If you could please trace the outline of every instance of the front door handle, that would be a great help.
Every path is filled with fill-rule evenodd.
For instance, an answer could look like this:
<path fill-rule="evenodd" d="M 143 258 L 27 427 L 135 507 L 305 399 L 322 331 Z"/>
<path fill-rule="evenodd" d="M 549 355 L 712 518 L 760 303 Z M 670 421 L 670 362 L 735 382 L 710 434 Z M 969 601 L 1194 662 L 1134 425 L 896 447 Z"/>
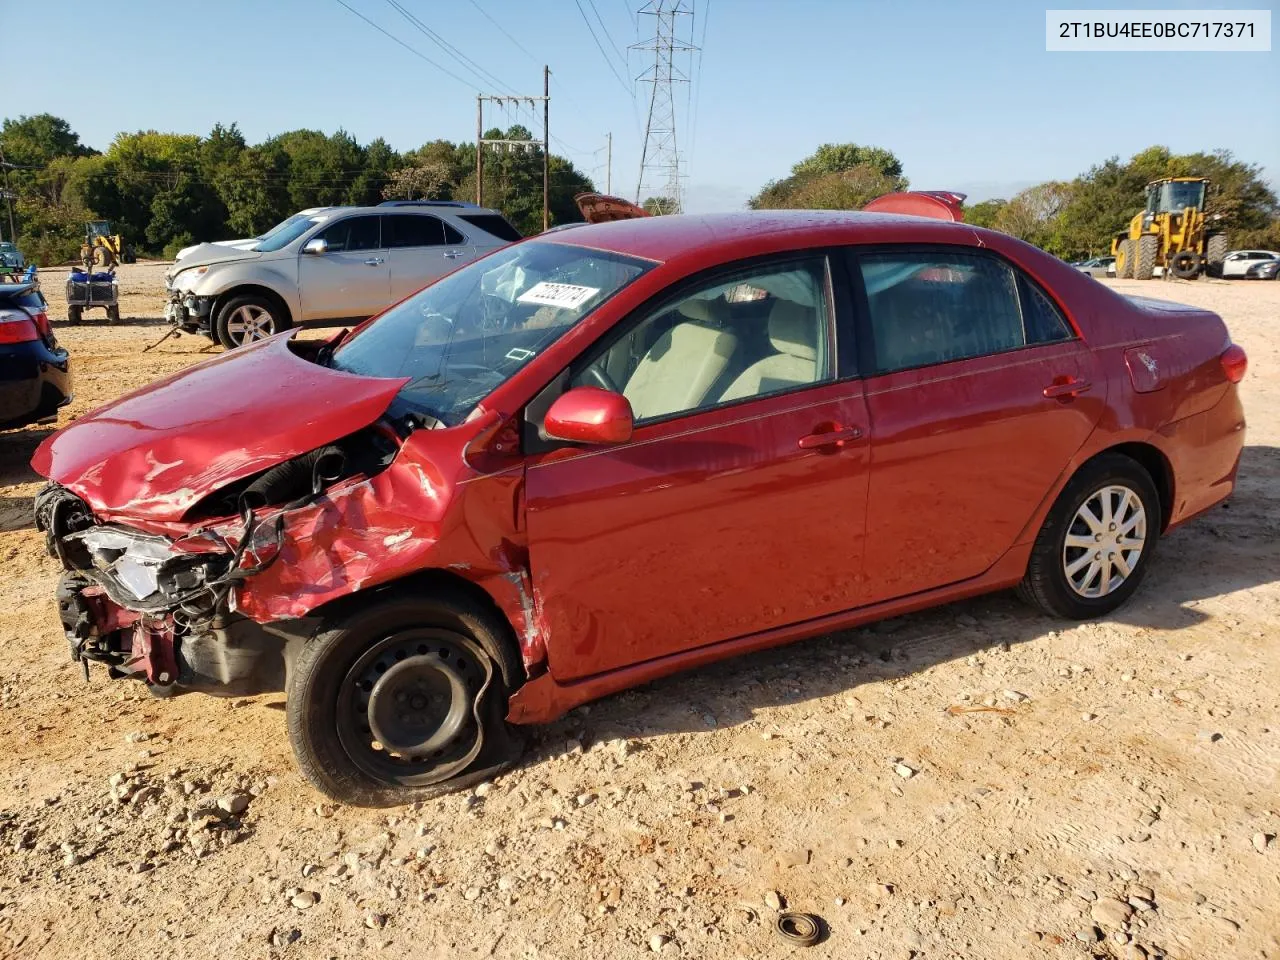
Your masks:
<path fill-rule="evenodd" d="M 385 262 L 383 258 L 377 257 L 373 257 L 375 258 L 370 258 L 363 261 L 365 265 L 374 266 L 378 266 Z"/>
<path fill-rule="evenodd" d="M 453 250 L 443 252 L 443 257 L 449 259 L 455 259 L 463 256 L 463 251 Z"/>
<path fill-rule="evenodd" d="M 1044 388 L 1043 395 L 1047 398 L 1069 399 L 1087 391 L 1091 388 L 1091 384 L 1088 380 L 1077 379 L 1073 377 L 1065 377 L 1063 378 L 1056 378 L 1054 382 Z"/>
<path fill-rule="evenodd" d="M 801 437 L 798 442 L 799 449 L 813 449 L 833 446 L 840 447 L 851 441 L 857 440 L 862 437 L 862 430 L 856 427 L 846 428 L 814 433 Z"/>

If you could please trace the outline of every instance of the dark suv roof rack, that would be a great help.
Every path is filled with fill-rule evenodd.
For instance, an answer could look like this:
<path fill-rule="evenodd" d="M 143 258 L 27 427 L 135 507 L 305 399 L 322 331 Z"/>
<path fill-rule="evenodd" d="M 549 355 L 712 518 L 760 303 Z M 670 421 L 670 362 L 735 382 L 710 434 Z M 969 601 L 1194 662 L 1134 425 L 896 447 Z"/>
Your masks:
<path fill-rule="evenodd" d="M 380 207 L 423 206 L 465 208 L 483 209 L 473 203 L 462 201 L 416 200 L 385 200 L 376 205 Z"/>

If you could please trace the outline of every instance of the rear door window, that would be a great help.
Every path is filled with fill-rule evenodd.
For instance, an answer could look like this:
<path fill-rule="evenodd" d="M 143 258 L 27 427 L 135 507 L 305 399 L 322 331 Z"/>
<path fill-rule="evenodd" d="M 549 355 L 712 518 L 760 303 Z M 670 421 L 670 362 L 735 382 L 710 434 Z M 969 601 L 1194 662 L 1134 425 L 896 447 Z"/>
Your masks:
<path fill-rule="evenodd" d="M 878 374 L 1000 353 L 1033 344 L 1069 339 L 1073 332 L 1057 305 L 1036 285 L 999 258 L 963 252 L 905 251 L 863 254 L 856 259 L 865 291 L 874 370 Z"/>
<path fill-rule="evenodd" d="M 444 224 L 439 218 L 427 215 L 416 215 L 398 214 L 384 217 L 384 229 L 388 234 L 388 248 L 439 246 L 445 243 Z"/>

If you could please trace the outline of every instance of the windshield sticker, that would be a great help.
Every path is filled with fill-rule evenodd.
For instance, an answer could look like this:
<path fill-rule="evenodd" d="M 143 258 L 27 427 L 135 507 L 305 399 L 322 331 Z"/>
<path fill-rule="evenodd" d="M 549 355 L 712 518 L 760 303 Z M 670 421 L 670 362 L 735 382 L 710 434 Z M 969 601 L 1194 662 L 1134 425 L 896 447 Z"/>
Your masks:
<path fill-rule="evenodd" d="M 533 303 L 565 309 L 577 309 L 599 292 L 600 288 L 541 281 L 519 296 L 517 300 L 523 303 Z"/>

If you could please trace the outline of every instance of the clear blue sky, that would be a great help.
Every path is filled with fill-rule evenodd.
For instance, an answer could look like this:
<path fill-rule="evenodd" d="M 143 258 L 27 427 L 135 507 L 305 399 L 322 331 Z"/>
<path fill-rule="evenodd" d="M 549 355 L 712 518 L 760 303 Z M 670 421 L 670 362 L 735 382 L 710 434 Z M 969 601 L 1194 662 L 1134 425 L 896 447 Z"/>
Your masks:
<path fill-rule="evenodd" d="M 824 141 L 850 141 L 887 147 L 899 156 L 914 187 L 967 191 L 973 200 L 1008 195 L 1037 181 L 1071 177 L 1113 154 L 1124 157 L 1157 142 L 1180 152 L 1224 148 L 1265 168 L 1273 186 L 1280 182 L 1280 53 L 1046 53 L 1044 8 L 1070 5 L 1002 0 L 684 0 L 695 7 L 694 41 L 705 40 L 702 62 L 688 69 L 698 84 L 676 92 L 679 137 L 687 158 L 686 205 L 692 211 L 730 209 Z M 40 40 L 6 48 L 7 115 L 48 111 L 66 118 L 86 143 L 103 150 L 117 131 L 147 129 L 205 134 L 215 122 L 236 122 L 251 143 L 292 128 L 346 129 L 364 143 L 380 135 L 402 151 L 434 138 L 474 138 L 476 86 L 497 93 L 497 84 L 475 77 L 383 0 L 345 0 L 350 6 L 468 82 L 448 77 L 331 0 L 129 0 L 90 14 L 82 2 L 0 0 L 2 22 Z M 566 154 L 604 189 L 605 132 L 613 131 L 613 192 L 634 194 L 648 87 L 632 83 L 651 55 L 625 49 L 652 34 L 652 17 L 634 18 L 638 0 L 397 0 L 431 29 L 514 91 L 541 93 L 541 63 L 552 66 L 552 150 Z M 1129 2 L 1123 8 L 1271 8 L 1274 30 L 1280 29 L 1275 0 Z M 630 63 L 614 54 L 615 78 L 585 25 L 579 2 L 607 51 L 612 47 L 590 4 Z M 519 45 L 498 31 L 480 9 L 501 23 Z M 485 126 L 506 121 L 491 108 Z"/>

